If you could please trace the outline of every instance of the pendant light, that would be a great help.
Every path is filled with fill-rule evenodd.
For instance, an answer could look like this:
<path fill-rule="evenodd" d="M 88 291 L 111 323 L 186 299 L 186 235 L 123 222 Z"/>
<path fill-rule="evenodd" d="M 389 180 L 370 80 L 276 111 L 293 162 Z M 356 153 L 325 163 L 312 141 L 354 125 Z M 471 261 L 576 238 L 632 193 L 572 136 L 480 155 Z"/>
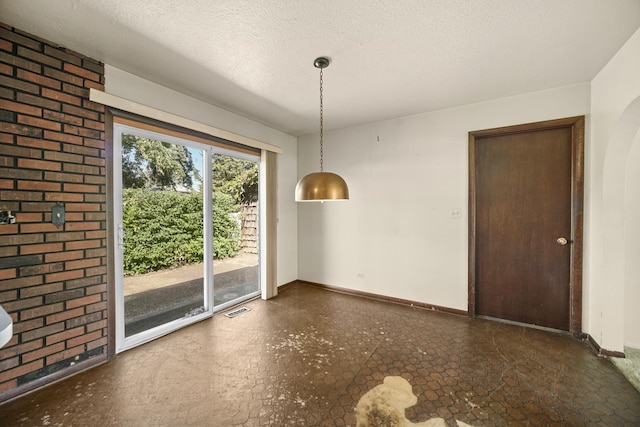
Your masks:
<path fill-rule="evenodd" d="M 305 201 L 316 201 L 349 200 L 349 192 L 347 184 L 339 175 L 329 172 L 324 172 L 323 167 L 323 69 L 329 65 L 329 59 L 325 57 L 320 57 L 314 60 L 314 66 L 320 70 L 320 172 L 311 173 L 303 177 L 297 184 L 295 191 L 295 200 L 300 202 Z"/>

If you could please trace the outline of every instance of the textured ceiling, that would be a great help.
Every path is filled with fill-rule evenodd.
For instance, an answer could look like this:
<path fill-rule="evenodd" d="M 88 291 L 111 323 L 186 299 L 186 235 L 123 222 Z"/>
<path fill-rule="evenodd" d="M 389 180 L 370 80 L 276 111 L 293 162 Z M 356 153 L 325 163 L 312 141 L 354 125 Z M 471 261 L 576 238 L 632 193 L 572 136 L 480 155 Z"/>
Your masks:
<path fill-rule="evenodd" d="M 294 135 L 317 132 L 319 115 L 318 72 L 312 65 L 316 56 L 329 56 L 333 62 L 324 72 L 325 128 L 340 128 L 544 89 L 590 81 L 640 25 L 640 0 L 188 0 L 0 0 L 0 20 L 106 63 Z"/>

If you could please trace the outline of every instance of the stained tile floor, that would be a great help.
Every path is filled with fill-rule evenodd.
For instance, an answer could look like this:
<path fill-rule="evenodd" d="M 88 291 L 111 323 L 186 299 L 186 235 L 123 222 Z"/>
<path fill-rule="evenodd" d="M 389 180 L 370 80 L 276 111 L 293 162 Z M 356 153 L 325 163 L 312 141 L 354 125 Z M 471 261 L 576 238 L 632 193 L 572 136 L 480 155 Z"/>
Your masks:
<path fill-rule="evenodd" d="M 474 426 L 640 426 L 640 394 L 607 359 L 596 356 L 587 344 L 562 335 L 496 322 L 448 315 L 326 291 L 300 283 L 283 290 L 278 297 L 269 301 L 254 300 L 244 304 L 252 310 L 233 318 L 217 316 L 116 356 L 111 362 L 0 406 L 0 426 L 356 426 L 355 408 L 362 396 L 391 376 L 403 377 L 411 386 L 418 403 L 406 409 L 406 416 L 413 424 L 441 416 L 448 426 L 456 426 L 456 419 Z"/>

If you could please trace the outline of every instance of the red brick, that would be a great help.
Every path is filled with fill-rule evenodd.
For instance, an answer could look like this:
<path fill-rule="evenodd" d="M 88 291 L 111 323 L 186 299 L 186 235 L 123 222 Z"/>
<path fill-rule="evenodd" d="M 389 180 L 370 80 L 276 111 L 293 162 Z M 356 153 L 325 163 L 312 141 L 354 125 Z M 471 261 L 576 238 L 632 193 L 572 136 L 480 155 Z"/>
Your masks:
<path fill-rule="evenodd" d="M 45 200 L 49 201 L 70 202 L 80 202 L 84 201 L 84 196 L 81 194 L 75 193 L 77 194 L 61 193 L 46 193 L 45 196 Z M 71 217 L 67 215 L 67 221 Z"/>
<path fill-rule="evenodd" d="M 73 329 L 69 329 L 56 334 L 50 335 L 45 338 L 47 346 L 55 343 L 64 341 L 81 335 L 85 332 L 83 327 L 78 327 Z"/>
<path fill-rule="evenodd" d="M 49 283 L 68 280 L 77 278 L 85 276 L 83 270 L 76 270 L 74 271 L 65 271 L 58 273 L 53 273 L 45 275 L 45 283 Z"/>
<path fill-rule="evenodd" d="M 18 168 L 34 169 L 45 170 L 60 171 L 62 168 L 61 164 L 57 162 L 44 161 L 40 160 L 28 159 L 18 159 Z"/>
<path fill-rule="evenodd" d="M 69 114 L 78 116 L 86 118 L 93 120 L 99 120 L 100 114 L 97 112 L 74 106 L 65 103 L 62 107 L 62 111 Z"/>
<path fill-rule="evenodd" d="M 64 171 L 66 172 L 75 173 L 79 173 L 85 175 L 100 175 L 101 173 L 100 168 L 93 166 L 84 165 L 76 164 L 64 164 Z"/>
<path fill-rule="evenodd" d="M 63 243 L 45 243 L 43 244 L 29 245 L 25 245 L 20 247 L 20 255 L 30 254 L 52 252 L 59 252 L 63 250 Z"/>
<path fill-rule="evenodd" d="M 18 69 L 17 72 L 17 78 L 28 81 L 42 86 L 46 86 L 54 89 L 61 90 L 61 82 L 29 71 Z"/>
<path fill-rule="evenodd" d="M 98 248 L 102 246 L 102 242 L 99 241 L 101 240 L 85 240 L 81 241 L 75 242 L 70 242 L 66 245 L 65 249 L 69 251 L 73 251 L 74 250 L 79 249 Z"/>
<path fill-rule="evenodd" d="M 60 112 L 48 110 L 45 110 L 42 115 L 45 118 L 63 123 L 68 123 L 76 125 L 82 125 L 83 119 L 79 117 L 74 116 Z"/>
<path fill-rule="evenodd" d="M 17 191 L 6 190 L 2 190 L 0 193 L 0 200 L 36 201 L 42 200 L 42 194 L 37 192 Z"/>
<path fill-rule="evenodd" d="M 49 324 L 67 320 L 84 315 L 84 307 L 80 307 L 70 310 L 66 310 L 60 313 L 54 314 L 46 317 L 46 323 Z"/>
<path fill-rule="evenodd" d="M 104 113 L 105 109 L 105 105 L 97 103 L 84 99 L 82 103 L 82 106 L 87 109 L 93 110 L 99 112 Z"/>
<path fill-rule="evenodd" d="M 106 214 L 106 212 L 88 212 L 84 214 L 84 219 L 88 221 L 103 221 L 107 219 Z"/>
<path fill-rule="evenodd" d="M 58 132 L 49 131 L 45 130 L 43 136 L 46 139 L 57 141 L 70 143 L 75 144 L 82 145 L 83 142 L 81 137 L 74 135 L 67 134 Z"/>
<path fill-rule="evenodd" d="M 85 312 L 87 313 L 91 313 L 101 311 L 105 311 L 107 308 L 107 304 L 105 300 L 101 302 L 89 305 L 85 307 Z"/>
<path fill-rule="evenodd" d="M 18 190 L 25 190 L 48 191 L 61 191 L 61 185 L 60 183 L 41 181 L 18 181 Z"/>
<path fill-rule="evenodd" d="M 97 193 L 100 191 L 100 187 L 96 185 L 79 184 L 65 183 L 64 186 L 64 191 L 67 192 L 93 193 Z"/>
<path fill-rule="evenodd" d="M 98 166 L 104 166 L 105 164 L 105 159 L 96 157 L 88 157 L 86 158 L 85 159 L 85 164 L 90 164 Z"/>
<path fill-rule="evenodd" d="M 18 135 L 22 135 L 34 137 L 38 138 L 42 137 L 42 130 L 40 129 L 22 125 L 5 122 L 0 122 L 0 132 L 4 132 Z"/>
<path fill-rule="evenodd" d="M 0 86 L 3 86 L 34 94 L 39 94 L 39 86 L 7 76 L 0 75 Z"/>
<path fill-rule="evenodd" d="M 60 353 L 55 354 L 46 358 L 46 364 L 48 365 L 64 360 L 68 359 L 83 353 L 84 351 L 84 345 L 80 345 L 80 346 L 66 350 Z"/>
<path fill-rule="evenodd" d="M 66 301 L 66 308 L 69 309 L 82 306 L 87 306 L 101 301 L 101 295 L 97 294 L 95 295 L 87 296 L 73 300 Z"/>
<path fill-rule="evenodd" d="M 66 345 L 62 342 L 50 346 L 28 353 L 22 355 L 22 362 L 27 363 L 33 360 L 40 359 L 52 354 L 63 351 Z"/>
<path fill-rule="evenodd" d="M 33 307 L 38 306 L 42 304 L 42 297 L 38 296 L 39 297 L 34 297 L 10 302 L 3 304 L 3 308 L 8 312 L 16 312 L 20 310 Z"/>
<path fill-rule="evenodd" d="M 57 111 L 61 109 L 61 103 L 52 100 L 46 99 L 41 97 L 28 94 L 18 93 L 17 96 L 17 101 L 24 103 Z"/>
<path fill-rule="evenodd" d="M 32 330 L 43 326 L 43 318 L 37 318 L 26 321 L 18 322 L 14 322 L 13 330 L 14 334 L 19 334 L 25 331 Z"/>
<path fill-rule="evenodd" d="M 29 341 L 42 338 L 63 331 L 65 326 L 64 323 L 58 323 L 54 324 L 24 332 L 21 336 L 22 341 Z"/>
<path fill-rule="evenodd" d="M 92 147 L 68 144 L 63 144 L 63 151 L 76 154 L 79 154 L 92 157 L 100 157 L 102 152 L 98 149 Z"/>
<path fill-rule="evenodd" d="M 16 246 L 10 247 L 4 247 L 0 246 L 0 257 L 8 257 L 15 256 L 19 253 Z"/>
<path fill-rule="evenodd" d="M 98 340 L 87 343 L 86 348 L 87 346 L 87 351 L 89 351 L 95 348 L 102 347 L 107 345 L 107 337 L 103 337 L 99 339 Z"/>
<path fill-rule="evenodd" d="M 83 182 L 83 175 L 79 174 L 74 174 L 58 172 L 52 172 L 46 171 L 44 177 L 44 179 L 48 181 L 59 181 L 68 182 L 79 183 Z"/>
<path fill-rule="evenodd" d="M 0 73 L 8 75 L 13 75 L 13 71 L 14 69 L 12 66 L 5 64 L 0 63 Z M 2 42 L 1 40 L 0 43 Z"/>
<path fill-rule="evenodd" d="M 37 370 L 43 367 L 43 360 L 38 360 L 33 362 L 25 364 L 13 369 L 1 372 L 0 373 L 0 383 L 16 378 L 26 374 Z"/>
<path fill-rule="evenodd" d="M 72 261 L 65 263 L 65 270 L 70 270 L 86 268 L 98 266 L 101 264 L 101 260 L 98 258 L 93 259 L 87 259 Z"/>
<path fill-rule="evenodd" d="M 49 56 L 52 56 L 61 60 L 67 62 L 73 63 L 77 65 L 82 65 L 82 60 L 78 56 L 72 53 L 68 52 L 62 48 L 56 46 L 56 47 L 45 45 L 44 48 L 44 53 Z"/>
<path fill-rule="evenodd" d="M 14 187 L 14 181 L 12 180 L 4 179 L 0 179 L 0 189 L 13 189 Z"/>
<path fill-rule="evenodd" d="M 97 230 L 101 229 L 101 224 L 98 222 L 67 222 L 65 225 L 65 231 L 93 230 Z"/>
<path fill-rule="evenodd" d="M 63 68 L 64 70 L 78 76 L 94 81 L 99 82 L 100 80 L 100 74 L 85 69 L 72 64 L 66 63 Z"/>
<path fill-rule="evenodd" d="M 42 151 L 38 149 L 17 146 L 13 145 L 14 146 L 3 146 L 3 154 L 9 156 L 21 157 L 25 157 L 39 159 L 42 157 Z"/>
<path fill-rule="evenodd" d="M 30 213 L 16 212 L 15 217 L 16 215 L 16 222 L 20 223 L 37 222 L 42 222 L 42 217 L 43 217 L 42 213 Z"/>
<path fill-rule="evenodd" d="M 19 366 L 20 362 L 20 358 L 16 356 L 15 357 L 6 359 L 0 361 L 0 372 L 6 370 Z"/>
<path fill-rule="evenodd" d="M 47 240 L 48 242 L 71 241 L 84 239 L 84 232 L 72 232 L 74 233 L 66 232 L 62 232 L 60 233 L 51 233 L 47 234 Z"/>
<path fill-rule="evenodd" d="M 107 285 L 105 284 L 99 284 L 101 285 L 96 285 L 88 287 L 85 290 L 87 295 L 92 295 L 102 293 L 106 293 L 107 291 Z"/>
<path fill-rule="evenodd" d="M 10 52 L 13 51 L 13 42 L 12 44 L 9 40 L 5 40 L 1 38 L 0 39 L 0 49 L 5 50 Z"/>
<path fill-rule="evenodd" d="M 62 71 L 47 67 L 44 67 L 43 74 L 46 76 L 54 78 L 54 79 L 74 84 L 80 86 L 83 84 L 83 79 L 77 76 Z"/>
<path fill-rule="evenodd" d="M 57 122 L 51 121 L 45 119 L 28 116 L 22 115 L 18 115 L 17 122 L 25 125 L 57 131 L 61 130 L 61 124 Z"/>
<path fill-rule="evenodd" d="M 89 129 L 72 125 L 64 125 L 63 132 L 81 136 L 88 138 L 95 139 L 101 139 L 101 131 L 93 129 Z"/>
<path fill-rule="evenodd" d="M 88 203 L 105 203 L 106 201 L 106 193 L 105 195 L 102 191 L 101 193 L 85 193 L 84 196 L 84 201 Z M 101 205 L 101 211 L 105 211 L 106 209 L 106 205 Z M 105 189 L 103 187 L 101 190 Z"/>
<path fill-rule="evenodd" d="M 96 249 L 86 250 L 86 257 L 88 258 L 101 257 L 106 257 L 107 255 L 106 248 L 100 248 Z"/>
<path fill-rule="evenodd" d="M 61 92 L 46 88 L 42 88 L 41 94 L 43 97 L 70 104 L 78 106 L 82 105 L 82 99 L 76 96 L 71 95 Z"/>
<path fill-rule="evenodd" d="M 27 49 L 19 45 L 17 52 L 19 56 L 41 63 L 57 68 L 61 68 L 61 61 L 33 50 Z"/>
<path fill-rule="evenodd" d="M 84 121 L 84 125 L 85 127 L 101 131 L 105 131 L 105 123 L 86 119 Z"/>
<path fill-rule="evenodd" d="M 42 347 L 42 340 L 38 340 L 16 345 L 12 345 L 8 344 L 0 350 L 0 360 L 9 358 L 18 355 L 22 353 L 28 352 Z M 14 338 L 18 338 L 15 335 Z"/>
<path fill-rule="evenodd" d="M 58 152 L 52 152 L 48 151 L 44 153 L 44 158 L 47 160 L 51 160 L 63 162 L 78 163 L 83 163 L 83 156 L 75 154 Z"/>
<path fill-rule="evenodd" d="M 67 222 L 76 221 L 84 221 L 84 214 L 80 212 L 66 212 L 66 216 L 65 217 Z"/>
<path fill-rule="evenodd" d="M 87 88 L 91 88 L 96 89 L 104 92 L 105 86 L 103 83 L 94 82 L 89 80 L 85 80 L 85 82 L 84 86 Z"/>
<path fill-rule="evenodd" d="M 104 319 L 97 322 L 91 323 L 86 325 L 86 328 L 87 332 L 91 332 L 97 330 L 101 330 L 107 328 L 107 321 L 108 320 Z"/>
<path fill-rule="evenodd" d="M 71 339 L 67 341 L 67 346 L 70 347 L 78 346 L 79 345 L 102 338 L 102 331 L 95 331 L 90 333 Z"/>
<path fill-rule="evenodd" d="M 106 266 L 101 266 L 99 267 L 87 268 L 85 272 L 86 276 L 95 276 L 105 274 L 107 273 L 106 268 Z"/>
<path fill-rule="evenodd" d="M 95 140 L 87 138 L 85 138 L 84 141 L 84 145 L 101 149 L 104 149 L 106 144 L 104 140 Z"/>
<path fill-rule="evenodd" d="M 7 144 L 13 144 L 14 139 L 14 135 L 5 133 L 0 133 L 0 143 Z"/>
<path fill-rule="evenodd" d="M 0 270 L 0 280 L 11 279 L 15 278 L 17 274 L 17 272 L 16 268 L 9 268 L 11 269 L 6 269 Z"/>
<path fill-rule="evenodd" d="M 40 49 L 40 43 L 33 40 L 33 39 L 17 34 L 14 32 L 0 26 L 0 39 L 3 39 L 14 42 L 18 44 L 33 48 L 34 49 Z"/>
<path fill-rule="evenodd" d="M 51 264 L 42 264 L 20 267 L 21 276 L 23 277 L 62 271 L 64 267 L 63 263 L 53 263 Z"/>
<path fill-rule="evenodd" d="M 28 114 L 34 116 L 42 116 L 42 110 L 41 108 L 19 103 L 7 100 L 0 99 L 0 109 L 3 109 L 19 113 Z"/>
<path fill-rule="evenodd" d="M 50 263 L 48 262 L 53 262 L 64 261 L 83 258 L 84 254 L 83 251 L 64 251 L 66 252 L 49 253 L 45 255 L 45 262 Z"/>
<path fill-rule="evenodd" d="M 14 389 L 18 386 L 17 382 L 17 378 L 6 382 L 0 383 L 0 393 L 3 393 L 10 390 Z"/>
<path fill-rule="evenodd" d="M 53 304 L 39 307 L 21 311 L 20 314 L 20 320 L 22 321 L 27 320 L 38 317 L 46 316 L 46 315 L 62 311 L 64 310 L 64 304 L 62 303 Z"/>
<path fill-rule="evenodd" d="M 38 148 L 47 150 L 58 151 L 60 148 L 60 143 L 56 142 L 49 141 L 41 139 L 37 139 L 19 136 L 17 138 L 17 144 L 21 146 L 25 146 L 34 148 Z"/>
<path fill-rule="evenodd" d="M 53 284 L 34 286 L 20 289 L 20 298 L 27 298 L 32 296 L 41 295 L 58 292 L 63 289 L 63 285 L 60 283 L 55 283 Z"/>
<path fill-rule="evenodd" d="M 16 234 L 18 231 L 18 224 L 10 224 L 8 225 L 2 225 L 2 227 L 0 227 L 0 235 L 7 234 Z M 2 191 L 0 191 L 0 197 L 2 197 Z M 6 244 L 10 244 L 12 242 L 5 242 Z"/>
<path fill-rule="evenodd" d="M 62 87 L 62 91 L 69 94 L 77 96 L 83 98 L 89 98 L 89 89 L 84 87 L 79 86 L 66 83 L 63 83 Z"/>
<path fill-rule="evenodd" d="M 0 292 L 0 302 L 12 301 L 17 299 L 18 298 L 18 294 L 17 290 L 14 290 L 10 291 Z"/>
<path fill-rule="evenodd" d="M 59 230 L 54 224 L 50 223 L 36 223 L 32 224 L 22 224 L 20 228 L 20 233 L 30 233 L 47 232 L 51 232 Z"/>
<path fill-rule="evenodd" d="M 0 282 L 0 291 L 2 291 L 14 289 L 18 289 L 24 286 L 28 286 L 37 285 L 42 283 L 42 276 L 32 276 L 30 277 L 21 277 L 13 279 L 7 279 Z"/>
<path fill-rule="evenodd" d="M 101 211 L 101 205 L 97 203 L 71 203 L 66 206 L 67 211 Z"/>
<path fill-rule="evenodd" d="M 23 211 L 34 212 L 39 212 L 50 213 L 51 209 L 54 205 L 53 203 L 43 202 L 25 202 L 21 204 Z M 26 179 L 39 179 L 37 178 L 29 177 Z"/>
<path fill-rule="evenodd" d="M 86 288 L 86 287 L 102 283 L 105 283 L 101 276 L 93 276 L 91 277 L 85 277 L 69 281 L 66 282 L 66 288 L 69 289 Z"/>

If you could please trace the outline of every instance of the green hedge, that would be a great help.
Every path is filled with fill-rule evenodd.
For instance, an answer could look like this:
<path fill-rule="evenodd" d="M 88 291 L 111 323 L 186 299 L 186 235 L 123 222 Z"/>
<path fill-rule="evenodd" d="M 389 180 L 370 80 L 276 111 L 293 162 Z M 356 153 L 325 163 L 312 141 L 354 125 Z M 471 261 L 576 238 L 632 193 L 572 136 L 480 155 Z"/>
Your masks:
<path fill-rule="evenodd" d="M 173 191 L 154 191 L 143 189 L 124 189 L 123 194 L 123 216 L 125 248 L 124 253 L 124 267 L 125 275 L 139 274 L 203 261 L 203 237 L 202 196 L 201 192 L 181 193 Z M 218 192 L 214 197 L 213 227 L 214 231 L 214 258 L 234 257 L 240 249 L 240 226 L 231 214 L 239 210 L 230 196 Z"/>

